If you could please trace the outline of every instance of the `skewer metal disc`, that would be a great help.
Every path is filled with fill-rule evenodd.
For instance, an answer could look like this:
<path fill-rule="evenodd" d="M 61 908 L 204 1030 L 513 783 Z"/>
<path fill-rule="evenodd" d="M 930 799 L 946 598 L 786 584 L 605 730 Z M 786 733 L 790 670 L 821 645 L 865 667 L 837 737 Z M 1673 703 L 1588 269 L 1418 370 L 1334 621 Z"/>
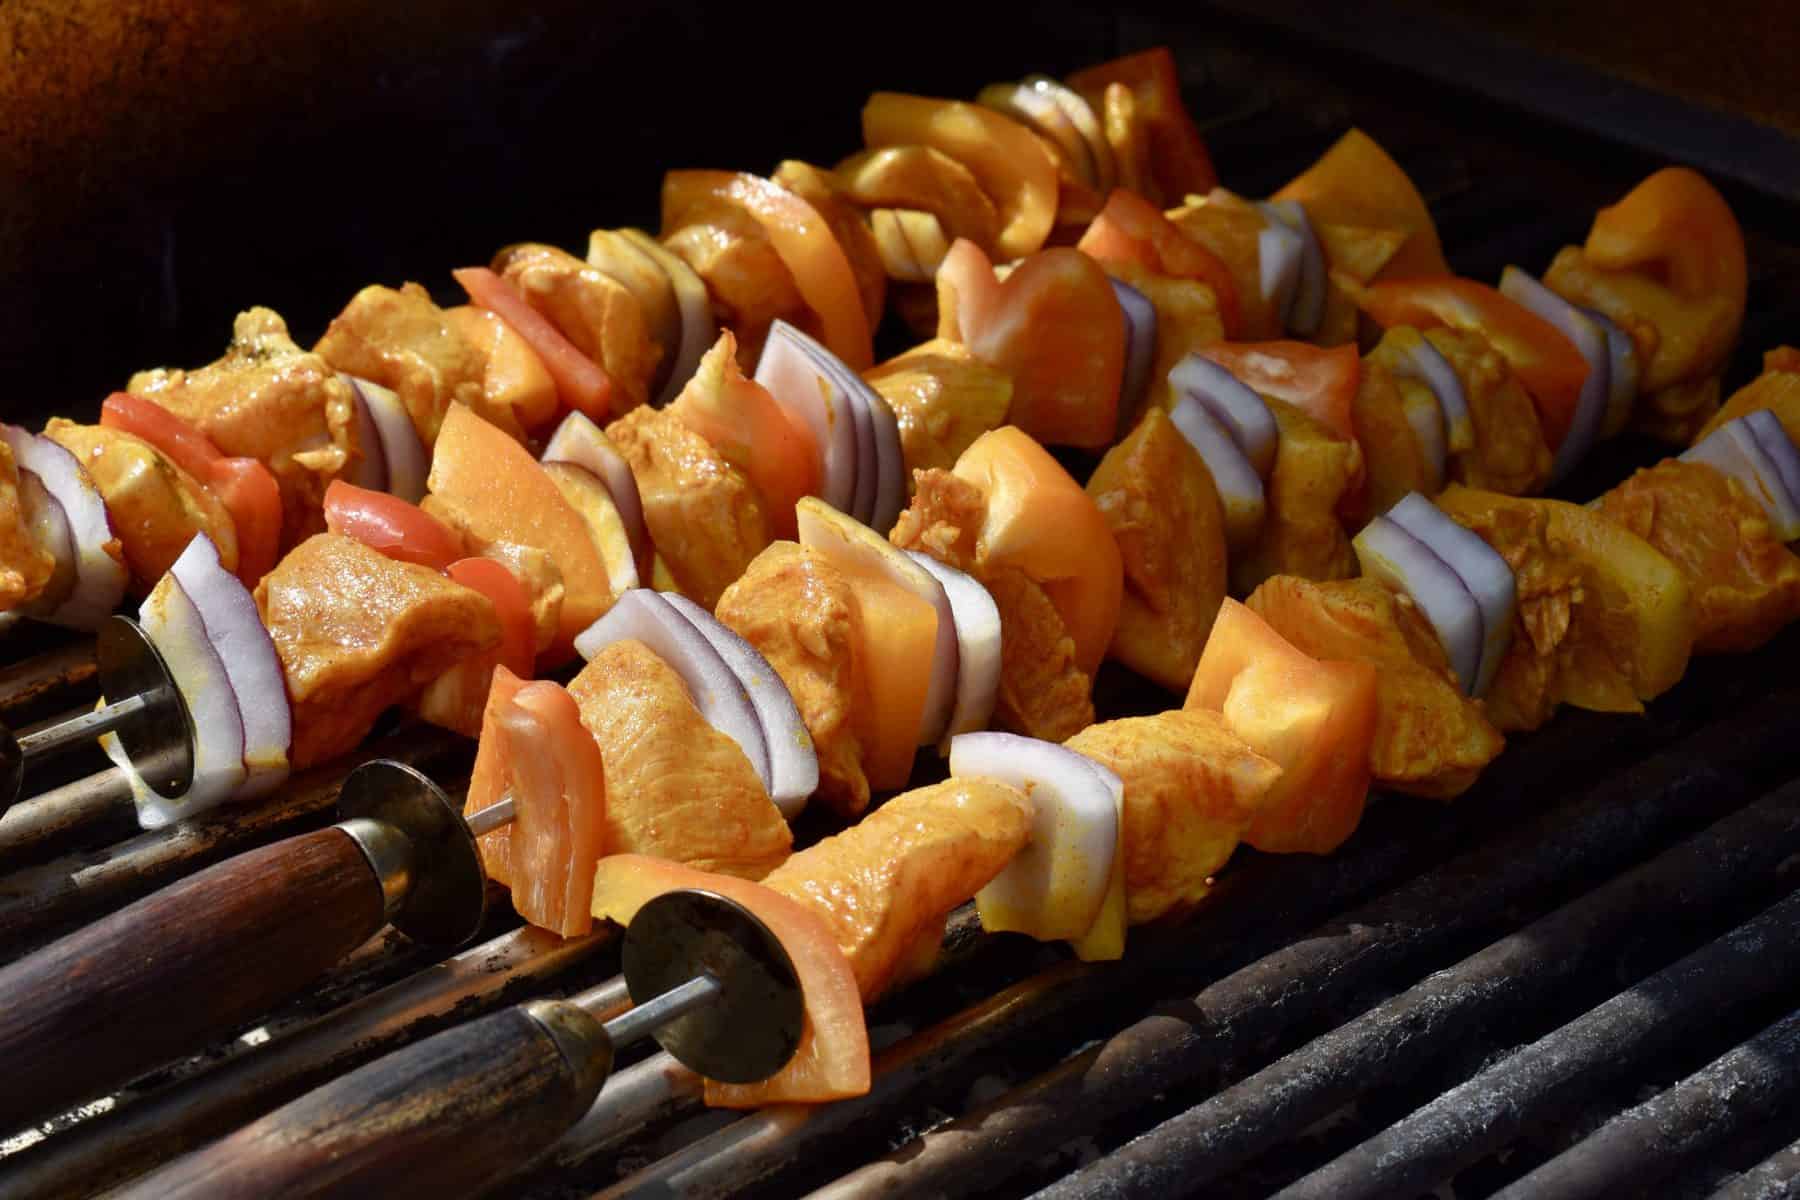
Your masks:
<path fill-rule="evenodd" d="M 802 1028 L 803 993 L 788 953 L 766 925 L 743 906 L 709 891 L 683 890 L 662 894 L 642 906 L 627 928 L 621 951 L 621 967 L 632 997 L 642 1003 L 671 991 L 704 973 L 713 977 L 722 989 L 716 999 L 660 1026 L 653 1035 L 663 1048 L 697 1073 L 725 1083 L 748 1083 L 765 1079 L 786 1064 L 798 1046 Z"/>
<path fill-rule="evenodd" d="M 478 931 L 486 910 L 486 878 L 475 841 L 459 810 L 436 784 L 410 766 L 384 759 L 363 764 L 346 776 L 337 805 L 343 818 L 367 818 L 392 826 L 405 835 L 413 850 L 412 882 L 391 923 L 415 940 L 439 945 L 461 945 Z"/>
<path fill-rule="evenodd" d="M 189 710 L 160 652 L 136 621 L 113 615 L 98 630 L 96 643 L 98 674 L 103 696 L 110 702 L 142 695 L 144 706 L 118 723 L 114 730 L 130 762 L 147 785 L 166 799 L 179 798 L 190 789 L 193 779 L 196 735 Z"/>

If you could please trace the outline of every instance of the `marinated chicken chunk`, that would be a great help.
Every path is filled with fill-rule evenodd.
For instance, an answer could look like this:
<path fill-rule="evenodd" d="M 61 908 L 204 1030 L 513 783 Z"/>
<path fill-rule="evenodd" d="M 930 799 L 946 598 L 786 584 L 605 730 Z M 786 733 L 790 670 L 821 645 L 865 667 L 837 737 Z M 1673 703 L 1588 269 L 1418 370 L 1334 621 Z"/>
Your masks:
<path fill-rule="evenodd" d="M 1431 496 L 1443 487 L 1443 475 L 1429 455 L 1413 424 L 1415 417 L 1442 425 L 1441 411 L 1433 393 L 1423 384 L 1394 374 L 1372 354 L 1364 358 L 1351 413 L 1356 437 L 1366 468 L 1366 488 L 1353 527 L 1375 515 L 1383 513 L 1411 491 Z"/>
<path fill-rule="evenodd" d="M 501 662 L 501 648 L 497 646 L 458 661 L 426 685 L 410 706 L 423 720 L 473 738 L 480 734 L 494 667 Z M 549 648 L 559 630 L 564 588 L 561 573 L 552 557 L 542 550 L 503 541 L 483 546 L 462 527 L 454 526 L 468 543 L 468 553 L 501 561 L 524 586 L 534 624 L 534 650 L 541 655 Z"/>
<path fill-rule="evenodd" d="M 1409 240 L 1407 232 L 1399 229 L 1339 224 L 1309 216 L 1312 227 L 1320 242 L 1327 265 L 1326 299 L 1319 331 L 1310 339 L 1319 346 L 1332 347 L 1356 342 L 1360 318 L 1359 295 L 1394 259 Z"/>
<path fill-rule="evenodd" d="M 483 380 L 484 361 L 479 347 L 466 338 L 420 284 L 408 282 L 397 290 L 376 284 L 361 289 L 331 323 L 314 350 L 336 369 L 369 380 L 395 392 L 405 406 L 416 431 L 428 448 L 435 442 L 441 422 L 453 403 L 465 403 L 518 437 L 519 425 L 508 412 L 494 413 L 486 402 Z"/>
<path fill-rule="evenodd" d="M 1453 485 L 1437 501 L 1449 515 L 1484 538 L 1514 569 L 1518 610 L 1511 644 L 1484 702 L 1489 719 L 1502 733 L 1537 728 L 1564 702 L 1595 711 L 1641 711 L 1643 702 L 1670 688 L 1682 675 L 1693 645 L 1695 618 L 1689 585 L 1675 564 L 1638 536 L 1600 514 L 1560 501 L 1514 498 Z"/>
<path fill-rule="evenodd" d="M 1086 486 L 1120 547 L 1126 587 L 1109 656 L 1171 691 L 1184 692 L 1192 677 L 1226 591 L 1227 563 L 1223 514 L 1215 485 L 1205 463 L 1161 408 L 1150 408 L 1129 436 L 1108 452 Z"/>
<path fill-rule="evenodd" d="M 1449 477 L 1470 487 L 1514 495 L 1533 495 L 1548 483 L 1553 456 L 1544 438 L 1534 403 L 1503 358 L 1481 334 L 1436 327 L 1425 334 L 1426 340 L 1447 359 L 1463 385 L 1474 429 L 1473 446 L 1450 456 Z"/>
<path fill-rule="evenodd" d="M 1279 431 L 1275 462 L 1265 486 L 1267 513 L 1262 531 L 1254 545 L 1230 563 L 1232 591 L 1248 593 L 1268 577 L 1287 573 L 1320 580 L 1348 578 L 1357 574 L 1356 557 L 1337 512 L 1351 486 L 1360 456 L 1356 444 L 1297 408 L 1280 400 L 1266 399 Z"/>
<path fill-rule="evenodd" d="M 679 675 L 644 644 L 629 640 L 608 645 L 567 686 L 581 710 L 582 722 L 598 741 L 605 764 L 607 801 L 605 845 L 610 853 L 635 853 L 679 861 L 698 869 L 760 880 L 789 857 L 792 841 L 789 829 L 740 747 L 701 717 Z"/>
<path fill-rule="evenodd" d="M 81 425 L 56 417 L 48 424 L 44 435 L 76 456 L 100 492 L 128 566 L 134 595 L 146 595 L 198 533 L 205 533 L 212 541 L 227 572 L 236 570 L 238 555 L 236 532 L 232 517 L 212 493 L 154 447 L 130 433 L 106 427 Z"/>
<path fill-rule="evenodd" d="M 789 270 L 759 224 L 743 210 L 721 203 L 694 204 L 670 195 L 670 182 L 665 181 L 662 243 L 695 271 L 706 285 L 719 325 L 731 329 L 738 339 L 738 361 L 746 372 L 753 372 L 773 320 L 784 319 L 815 335 L 821 332 Z"/>
<path fill-rule="evenodd" d="M 255 600 L 283 667 L 293 718 L 292 766 L 297 770 L 344 753 L 360 742 L 383 711 L 413 694 L 452 664 L 497 646 L 501 632 L 490 600 L 428 568 L 391 559 L 350 538 L 328 533 L 309 538 L 288 554 L 255 588 Z"/>
<path fill-rule="evenodd" d="M 1680 568 L 1691 588 L 1696 616 L 1694 649 L 1705 652 L 1745 652 L 1761 646 L 1800 614 L 1800 560 L 1771 531 L 1764 509 L 1735 481 L 1709 465 L 1670 459 L 1638 472 L 1600 497 L 1599 511 L 1651 544 Z"/>
<path fill-rule="evenodd" d="M 709 442 L 667 411 L 639 408 L 613 423 L 605 431 L 630 466 L 639 488 L 650 537 L 681 592 L 711 610 L 724 591 L 771 541 L 769 523 L 756 490 L 744 474 L 727 462 Z"/>
<path fill-rule="evenodd" d="M 716 618 L 755 646 L 780 677 L 797 704 L 819 761 L 820 781 L 815 796 L 843 818 L 854 818 L 867 809 L 871 791 L 864 770 L 854 711 L 868 682 L 860 656 L 863 643 L 862 615 L 850 580 L 824 556 L 789 541 L 776 541 L 764 550 L 718 600 Z"/>
<path fill-rule="evenodd" d="M 954 779 L 895 796 L 850 828 L 794 855 L 761 882 L 820 914 L 849 960 L 866 1004 L 915 971 L 921 945 L 935 950 L 950 911 L 968 900 L 999 873 L 1026 843 L 1031 828 L 1031 807 L 1026 795 L 1007 785 L 980 779 Z"/>
<path fill-rule="evenodd" d="M 899 548 L 920 550 L 979 579 L 992 593 L 1003 623 L 1001 676 L 994 720 L 997 727 L 1046 740 L 1060 741 L 1093 722 L 1092 677 L 1078 665 L 1073 638 L 1043 586 L 1014 567 L 992 567 L 977 554 L 977 538 L 985 519 L 986 502 L 979 489 L 945 470 L 928 470 L 915 475 L 916 494 L 890 536 Z"/>
<path fill-rule="evenodd" d="M 1004 423 L 1011 400 L 1012 383 L 1005 371 L 980 362 L 962 343 L 934 338 L 866 371 L 864 378 L 891 406 L 899 426 L 904 464 L 910 488 L 914 471 L 936 468 L 948 470 L 978 436 Z"/>
<path fill-rule="evenodd" d="M 1481 704 L 1463 695 L 1433 628 L 1410 600 L 1367 578 L 1321 583 L 1280 575 L 1264 582 L 1249 598 L 1246 605 L 1298 649 L 1320 660 L 1369 662 L 1377 668 L 1377 718 L 1369 763 L 1375 779 L 1388 789 L 1445 800 L 1466 790 L 1504 747 L 1503 738 L 1484 715 Z"/>
<path fill-rule="evenodd" d="M 625 286 L 600 269 L 567 252 L 551 246 L 529 243 L 508 247 L 496 256 L 492 268 L 511 284 L 573 344 L 602 367 L 617 391 L 614 412 L 646 403 L 662 352 L 651 338 L 641 305 Z"/>
<path fill-rule="evenodd" d="M 7 611 L 29 603 L 41 596 L 56 572 L 56 556 L 40 544 L 33 530 L 32 505 L 22 490 L 23 485 L 17 464 L 9 445 L 0 439 L 0 611 Z"/>
<path fill-rule="evenodd" d="M 1124 820 L 1126 895 L 1130 923 L 1139 924 L 1192 908 L 1211 891 L 1213 874 L 1226 863 L 1282 770 L 1276 763 L 1254 751 L 1229 730 L 1221 713 L 1178 709 L 1143 717 L 1128 718 L 1096 724 L 1067 740 L 1066 745 L 1111 769 L 1125 782 Z"/>
<path fill-rule="evenodd" d="M 201 430 L 225 455 L 256 458 L 268 465 L 280 485 L 284 514 L 281 546 L 289 547 L 324 528 L 321 506 L 326 485 L 349 469 L 366 450 L 357 444 L 353 393 L 328 360 L 295 345 L 281 317 L 267 308 L 253 308 L 236 317 L 232 342 L 220 360 L 196 370 L 158 369 L 133 375 L 128 391 L 144 396 Z"/>

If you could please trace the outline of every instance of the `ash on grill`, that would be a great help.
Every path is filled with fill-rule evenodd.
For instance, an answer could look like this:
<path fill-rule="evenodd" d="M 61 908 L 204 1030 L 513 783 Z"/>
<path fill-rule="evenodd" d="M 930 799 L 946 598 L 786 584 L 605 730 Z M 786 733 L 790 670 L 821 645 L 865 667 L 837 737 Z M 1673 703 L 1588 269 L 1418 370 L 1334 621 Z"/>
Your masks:
<path fill-rule="evenodd" d="M 1474 791 L 1451 806 L 1384 798 L 1346 849 L 1329 859 L 1237 857 L 1210 904 L 1185 925 L 1137 930 L 1124 963 L 1086 966 L 1024 939 L 981 936 L 969 912 L 953 920 L 943 968 L 872 1012 L 876 1081 L 868 1097 L 824 1107 L 739 1114 L 704 1110 L 696 1078 L 663 1053 L 626 1061 L 582 1122 L 507 1190 L 520 1196 L 654 1195 L 1061 1196 L 1709 1195 L 1770 1197 L 1800 1190 L 1800 759 L 1800 629 L 1751 658 L 1704 660 L 1643 719 L 1564 711 L 1545 731 L 1514 740 Z M 1453 58 L 1415 74 L 1232 23 L 1177 51 L 1225 177 L 1254 195 L 1292 175 L 1351 121 L 1371 128 L 1423 185 L 1456 267 L 1489 278 L 1506 262 L 1540 263 L 1650 164 L 1655 131 L 1611 128 L 1606 138 L 1521 114 L 1471 66 L 1460 90 L 1439 84 Z M 516 923 L 500 904 L 476 944 L 447 958 L 385 931 L 308 992 L 216 1048 L 0 1144 L 0 1196 L 84 1196 L 135 1176 L 389 1050 L 521 999 L 586 991 L 617 974 L 616 942 L 605 933 L 568 944 Z M 344 766 L 314 772 L 256 807 L 129 838 L 129 801 L 112 773 L 75 777 L 8 814 L 0 833 L 0 952 L 6 958 L 228 854 L 324 824 Z M 1800 329 L 1800 208 L 1757 190 L 1767 164 L 1737 176 L 1754 274 L 1736 384 L 1770 342 Z M 0 718 L 16 725 L 75 709 L 93 697 L 86 647 L 75 641 L 0 671 Z M 1609 446 L 1567 484 L 1567 495 L 1591 496 L 1658 452 L 1628 441 Z M 452 772 L 467 757 L 440 736 L 407 727 L 378 748 Z M 1115 674 L 1101 680 L 1112 713 L 1155 706 L 1140 685 Z M 1582 79 L 1544 65 L 1547 106 Z M 1119 36 L 1134 44 L 1172 36 L 1122 19 Z M 44 645 L 14 631 L 3 645 L 15 659 Z"/>

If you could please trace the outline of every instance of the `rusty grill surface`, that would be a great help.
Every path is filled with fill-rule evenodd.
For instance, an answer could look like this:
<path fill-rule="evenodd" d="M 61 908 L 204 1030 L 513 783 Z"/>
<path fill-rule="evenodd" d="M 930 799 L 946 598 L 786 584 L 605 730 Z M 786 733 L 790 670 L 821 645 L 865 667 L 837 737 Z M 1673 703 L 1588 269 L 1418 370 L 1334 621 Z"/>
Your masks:
<path fill-rule="evenodd" d="M 1383 797 L 1346 848 L 1327 860 L 1237 854 L 1210 904 L 1183 925 L 1134 930 L 1125 962 L 1088 966 L 1019 938 L 983 935 L 968 910 L 953 918 L 941 968 L 872 1011 L 875 1088 L 856 1102 L 739 1114 L 704 1110 L 696 1077 L 659 1052 L 627 1061 L 580 1125 L 506 1189 L 519 1196 L 1177 1196 L 1780 1196 L 1800 1185 L 1800 629 L 1752 657 L 1696 660 L 1685 680 L 1640 719 L 1564 711 L 1543 731 L 1515 739 L 1474 790 L 1451 806 Z M 1351 122 L 1373 131 L 1422 184 L 1457 269 L 1486 279 L 1513 261 L 1534 268 L 1583 233 L 1592 212 L 1661 160 L 1615 123 L 1600 137 L 1568 108 L 1541 121 L 1474 77 L 1453 88 L 1440 58 L 1424 70 L 1320 51 L 1313 41 L 1220 17 L 1204 35 L 1121 20 L 1114 34 L 1130 46 L 1171 39 L 1225 179 L 1241 192 L 1264 193 L 1306 164 Z M 91 1195 L 241 1125 L 312 1086 L 426 1034 L 528 997 L 571 994 L 617 976 L 617 940 L 605 933 L 569 943 L 519 925 L 502 902 L 472 945 L 446 956 L 384 931 L 310 990 L 220 1045 L 0 1142 L 0 1197 Z M 347 763 L 309 773 L 267 800 L 154 833 L 137 833 L 123 784 L 95 753 L 33 776 L 31 799 L 0 820 L 0 962 L 227 855 L 326 823 Z M 1767 345 L 1800 337 L 1800 206 L 1769 191 L 1767 163 L 1723 180 L 1747 227 L 1752 275 L 1746 332 L 1728 389 L 1749 377 Z M 0 717 L 18 729 L 92 703 L 94 670 L 84 641 L 21 628 L 1 635 Z M 471 759 L 467 743 L 421 726 L 398 725 L 368 746 L 459 785 Z M 1586 499 L 1659 454 L 1644 443 L 1607 445 L 1564 489 Z M 1102 675 L 1102 715 L 1152 710 L 1169 702 L 1123 674 Z M 1729 172 L 1731 148 L 1714 145 L 1711 166 Z"/>

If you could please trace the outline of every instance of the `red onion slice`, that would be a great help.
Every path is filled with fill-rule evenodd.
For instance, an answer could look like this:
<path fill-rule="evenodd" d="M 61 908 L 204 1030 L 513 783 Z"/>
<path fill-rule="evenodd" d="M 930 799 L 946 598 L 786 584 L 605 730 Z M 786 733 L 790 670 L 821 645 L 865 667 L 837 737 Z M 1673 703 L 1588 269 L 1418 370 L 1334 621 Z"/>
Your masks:
<path fill-rule="evenodd" d="M 1192 395 L 1221 423 L 1260 476 L 1266 476 L 1273 464 L 1279 435 L 1277 423 L 1263 398 L 1224 367 L 1197 353 L 1185 357 L 1168 373 L 1169 384 L 1178 395 Z"/>
<path fill-rule="evenodd" d="M 543 463 L 564 462 L 586 469 L 600 480 L 609 494 L 624 526 L 634 558 L 647 563 L 651 554 L 651 542 L 638 485 L 629 465 L 600 427 L 584 414 L 572 410 L 558 426 L 540 457 Z"/>
<path fill-rule="evenodd" d="M 1266 503 L 1262 479 L 1226 428 L 1192 393 L 1181 395 L 1170 412 L 1170 419 L 1207 465 L 1221 502 L 1228 548 L 1237 551 L 1253 545 L 1260 534 L 1266 515 Z"/>
<path fill-rule="evenodd" d="M 870 390 L 866 399 L 872 422 L 877 459 L 877 485 L 870 526 L 884 535 L 892 529 L 907 502 L 905 461 L 898 421 L 890 405 L 880 394 Z"/>
<path fill-rule="evenodd" d="M 377 429 L 387 477 L 386 490 L 391 494 L 410 503 L 417 503 L 426 493 L 429 468 L 429 455 L 404 404 L 393 391 L 371 381 L 345 375 L 362 398 Z"/>
<path fill-rule="evenodd" d="M 1473 450 L 1475 439 L 1473 419 L 1464 386 L 1449 360 L 1423 334 L 1416 334 L 1405 341 L 1406 356 L 1397 374 L 1428 386 L 1437 400 L 1443 417 L 1448 453 L 1455 454 Z"/>
<path fill-rule="evenodd" d="M 674 400 L 697 370 L 700 360 L 717 339 L 717 328 L 705 284 L 689 264 L 642 230 L 623 227 L 618 232 L 652 259 L 661 267 L 672 286 L 680 315 L 680 337 L 675 361 L 656 401 L 658 408 Z"/>
<path fill-rule="evenodd" d="M 1260 205 L 1266 223 L 1258 235 L 1258 262 L 1260 274 L 1260 290 L 1264 301 L 1274 308 L 1283 329 L 1291 329 L 1301 277 L 1304 251 L 1302 236 L 1265 205 Z"/>
<path fill-rule="evenodd" d="M 1025 84 L 1040 93 L 1049 96 L 1058 106 L 1084 142 L 1093 171 L 1088 183 L 1103 194 L 1109 192 L 1117 182 L 1117 171 L 1110 144 L 1107 140 L 1100 120 L 1090 104 L 1081 94 L 1060 81 L 1046 75 L 1031 75 L 1024 80 Z"/>
<path fill-rule="evenodd" d="M 1446 479 L 1448 464 L 1448 447 L 1443 413 L 1435 395 L 1428 386 L 1412 381 L 1415 386 L 1400 389 L 1403 413 L 1428 468 L 1427 488 L 1434 493 L 1442 489 Z"/>
<path fill-rule="evenodd" d="M 18 473 L 21 510 L 34 542 L 51 554 L 54 564 L 51 576 L 40 594 L 23 609 L 24 615 L 39 616 L 52 612 L 62 606 L 73 592 L 78 578 L 78 558 L 73 533 L 61 504 L 51 495 L 35 472 L 22 469 Z"/>
<path fill-rule="evenodd" d="M 1407 593 L 1433 626 L 1464 691 L 1472 694 L 1480 672 L 1485 623 L 1477 600 L 1454 569 L 1422 541 L 1385 516 L 1377 516 L 1352 541 L 1364 575 L 1396 591 Z"/>
<path fill-rule="evenodd" d="M 946 726 L 938 740 L 939 752 L 948 756 L 951 739 L 960 734 L 986 729 L 998 698 L 1002 647 L 1002 629 L 999 611 L 989 590 L 973 577 L 922 552 L 909 550 L 904 552 L 934 577 L 944 589 L 952 611 L 957 651 L 955 701 Z"/>
<path fill-rule="evenodd" d="M 870 408 L 859 392 L 848 392 L 848 397 L 856 448 L 856 463 L 852 503 L 849 513 L 856 521 L 872 526 L 874 504 L 879 472 L 873 423 Z"/>
<path fill-rule="evenodd" d="M 1127 337 L 1127 351 L 1122 378 L 1120 412 L 1120 433 L 1126 432 L 1126 425 L 1135 419 L 1146 399 L 1155 357 L 1158 326 L 1155 306 L 1140 290 L 1113 278 L 1111 284 L 1126 321 Z"/>
<path fill-rule="evenodd" d="M 856 428 L 851 397 L 870 390 L 850 368 L 818 342 L 783 320 L 774 321 L 755 372 L 755 381 L 765 387 L 789 416 L 810 430 L 821 455 L 820 498 L 842 512 L 853 512 L 859 466 Z"/>
<path fill-rule="evenodd" d="M 708 723 L 740 746 L 767 791 L 773 787 L 771 757 L 760 718 L 744 684 L 711 642 L 661 594 L 644 587 L 621 595 L 612 608 L 576 637 L 575 648 L 588 661 L 610 644 L 624 640 L 639 640 L 681 676 L 697 709 Z"/>
<path fill-rule="evenodd" d="M 1557 328 L 1573 344 L 1587 362 L 1589 369 L 1568 434 L 1554 454 L 1551 482 L 1564 478 L 1587 454 L 1599 438 L 1611 404 L 1610 364 L 1611 360 L 1606 334 L 1587 314 L 1520 269 L 1509 265 L 1503 271 L 1499 291 Z"/>
<path fill-rule="evenodd" d="M 988 779 L 1024 790 L 1032 801 L 1032 829 L 1029 842 L 975 898 L 982 925 L 992 931 L 1020 932 L 1046 941 L 1080 939 L 1092 929 L 1107 900 L 1121 832 L 1122 781 L 1111 770 L 1077 752 L 1056 744 L 1002 732 L 973 732 L 952 739 L 949 762 L 951 777 Z"/>
<path fill-rule="evenodd" d="M 234 794 L 241 798 L 265 794 L 287 779 L 292 722 L 285 677 L 271 637 L 262 622 L 252 594 L 237 577 L 223 568 L 213 542 L 204 534 L 197 534 L 169 570 L 199 613 L 208 638 L 223 665 L 239 711 L 244 745 L 242 760 L 247 775 Z"/>
<path fill-rule="evenodd" d="M 355 486 L 378 492 L 386 492 L 389 486 L 387 462 L 381 431 L 372 414 L 364 388 L 364 380 L 340 372 L 340 378 L 350 386 L 353 398 L 354 443 L 360 452 L 355 468 L 346 475 L 346 480 Z"/>
<path fill-rule="evenodd" d="M 10 425 L 0 425 L 0 433 L 9 445 L 19 468 L 36 474 L 48 494 L 61 506 L 73 544 L 76 578 L 74 587 L 60 605 L 43 616 L 44 621 L 92 632 L 122 601 L 129 577 L 125 566 L 104 548 L 115 539 L 103 497 L 73 454 L 57 443 Z"/>
<path fill-rule="evenodd" d="M 720 622 L 698 604 L 676 593 L 661 593 L 662 597 L 710 643 L 743 685 L 760 721 L 770 758 L 770 795 L 787 820 L 794 820 L 804 809 L 809 796 L 818 788 L 819 768 L 815 747 L 791 693 L 771 664 L 755 647 Z"/>
<path fill-rule="evenodd" d="M 1723 424 L 1679 457 L 1683 461 L 1704 463 L 1739 481 L 1748 493 L 1760 503 L 1777 538 L 1787 543 L 1800 538 L 1800 458 L 1778 418 L 1766 410 L 1759 410 Z"/>
<path fill-rule="evenodd" d="M 917 745 L 936 744 L 950 721 L 957 694 L 959 649 L 954 612 L 949 597 L 937 577 L 871 529 L 829 508 L 814 497 L 805 497 L 796 506 L 798 541 L 804 547 L 848 553 L 870 570 L 931 604 L 937 617 L 931 676 L 922 712 Z"/>
<path fill-rule="evenodd" d="M 155 793 L 136 772 L 114 734 L 101 739 L 103 750 L 127 775 L 137 807 L 139 824 L 146 829 L 160 828 L 209 809 L 227 800 L 246 778 L 244 730 L 237 697 L 223 659 L 211 639 L 199 609 L 174 573 L 164 575 L 139 610 L 139 621 L 148 637 L 161 653 L 190 714 L 195 737 L 193 783 L 184 795 L 172 800 Z"/>
<path fill-rule="evenodd" d="M 1640 377 L 1640 367 L 1635 342 L 1608 316 L 1596 309 L 1581 307 L 1581 311 L 1600 328 L 1606 339 L 1609 367 L 1608 377 L 1609 393 L 1608 403 L 1600 434 L 1601 438 L 1610 438 L 1622 431 L 1628 422 L 1636 400 Z"/>
<path fill-rule="evenodd" d="M 1424 496 L 1414 492 L 1402 498 L 1388 512 L 1386 517 L 1417 539 L 1454 570 L 1480 609 L 1483 625 L 1480 659 L 1470 694 L 1478 697 L 1487 693 L 1511 643 L 1516 605 L 1516 580 L 1509 563 L 1480 536 L 1455 521 Z"/>
<path fill-rule="evenodd" d="M 1257 206 L 1299 236 L 1301 257 L 1291 307 L 1284 313 L 1287 329 L 1302 337 L 1313 337 L 1323 325 L 1328 292 L 1327 265 L 1321 243 L 1303 206 L 1296 200 L 1266 202 Z"/>
<path fill-rule="evenodd" d="M 1070 161 L 1078 177 L 1091 187 L 1098 187 L 1098 176 L 1091 150 L 1083 135 L 1053 95 L 1029 82 L 988 85 L 977 97 L 978 103 L 1015 119 L 1061 150 Z"/>

